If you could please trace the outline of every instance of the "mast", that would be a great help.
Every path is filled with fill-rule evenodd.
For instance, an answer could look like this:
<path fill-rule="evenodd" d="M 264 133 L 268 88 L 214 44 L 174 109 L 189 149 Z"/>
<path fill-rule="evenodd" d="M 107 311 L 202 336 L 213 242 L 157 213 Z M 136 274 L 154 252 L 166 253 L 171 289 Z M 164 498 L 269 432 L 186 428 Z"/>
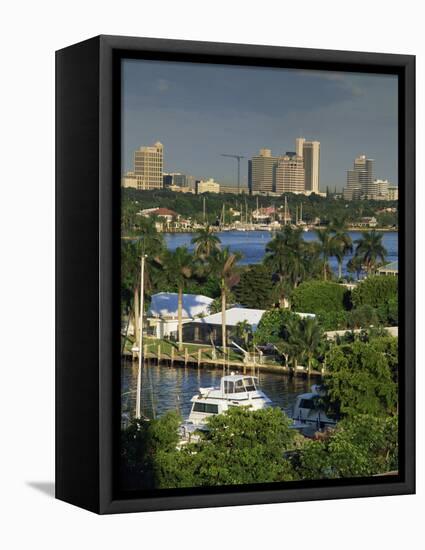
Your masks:
<path fill-rule="evenodd" d="M 146 256 L 142 251 L 141 262 L 141 283 L 140 292 L 141 296 L 140 301 L 140 313 L 139 334 L 138 373 L 137 377 L 136 400 L 136 418 L 141 418 L 141 377 L 142 367 L 143 345 L 143 324 L 144 302 L 144 282 L 145 260 Z"/>

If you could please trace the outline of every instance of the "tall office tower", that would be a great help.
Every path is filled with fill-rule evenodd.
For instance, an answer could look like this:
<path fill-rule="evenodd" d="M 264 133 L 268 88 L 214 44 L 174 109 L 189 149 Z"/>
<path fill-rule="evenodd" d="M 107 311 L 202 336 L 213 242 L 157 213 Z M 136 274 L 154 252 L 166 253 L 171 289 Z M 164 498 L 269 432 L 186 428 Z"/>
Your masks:
<path fill-rule="evenodd" d="M 146 190 L 163 188 L 163 146 L 160 142 L 156 142 L 153 146 L 141 146 L 134 154 L 134 171 L 135 175 L 141 183 L 141 189 Z"/>
<path fill-rule="evenodd" d="M 270 149 L 261 149 L 258 156 L 254 156 L 249 162 L 248 168 L 249 184 L 250 190 L 252 194 L 264 193 L 266 194 L 275 191 L 275 185 L 276 169 L 278 161 L 278 157 L 273 157 Z"/>
<path fill-rule="evenodd" d="M 303 158 L 301 156 L 294 154 L 287 154 L 280 158 L 276 170 L 276 192 L 280 194 L 289 192 L 298 193 L 303 193 L 304 191 L 305 174 Z"/>
<path fill-rule="evenodd" d="M 299 137 L 301 138 L 296 138 L 296 154 L 299 156 L 303 157 L 303 149 L 305 141 L 306 141 L 305 138 Z"/>
<path fill-rule="evenodd" d="M 344 198 L 347 200 L 357 200 L 363 197 L 366 198 L 375 198 L 378 194 L 379 185 L 374 179 L 374 160 L 366 158 L 366 155 L 361 155 L 354 160 L 354 165 L 353 169 L 347 171 L 347 186 L 344 190 Z"/>
<path fill-rule="evenodd" d="M 320 179 L 320 141 L 308 141 L 304 138 L 296 138 L 296 154 L 304 159 L 305 181 L 305 191 L 319 193 Z"/>

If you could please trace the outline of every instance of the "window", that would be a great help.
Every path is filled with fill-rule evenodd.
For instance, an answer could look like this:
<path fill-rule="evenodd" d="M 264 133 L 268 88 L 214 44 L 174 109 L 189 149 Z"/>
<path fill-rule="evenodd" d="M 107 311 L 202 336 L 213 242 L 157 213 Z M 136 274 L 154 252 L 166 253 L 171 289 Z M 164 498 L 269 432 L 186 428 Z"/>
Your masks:
<path fill-rule="evenodd" d="M 225 393 L 234 393 L 234 382 L 228 381 L 224 381 L 224 389 Z"/>
<path fill-rule="evenodd" d="M 244 383 L 246 391 L 256 391 L 256 387 L 253 378 L 249 377 L 244 379 Z"/>
<path fill-rule="evenodd" d="M 235 393 L 244 392 L 246 391 L 244 385 L 242 378 L 241 380 L 237 380 L 235 383 Z"/>
<path fill-rule="evenodd" d="M 195 403 L 193 409 L 194 412 L 201 412 L 209 414 L 218 414 L 218 405 L 206 403 Z"/>
<path fill-rule="evenodd" d="M 313 399 L 301 399 L 300 404 L 300 408 L 309 409 L 313 409 L 315 408 L 315 404 Z"/>

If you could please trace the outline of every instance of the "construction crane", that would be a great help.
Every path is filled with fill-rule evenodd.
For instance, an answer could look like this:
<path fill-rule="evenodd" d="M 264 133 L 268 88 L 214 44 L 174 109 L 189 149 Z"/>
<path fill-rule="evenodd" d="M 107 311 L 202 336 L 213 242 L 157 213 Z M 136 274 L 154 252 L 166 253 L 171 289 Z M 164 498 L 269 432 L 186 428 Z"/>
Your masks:
<path fill-rule="evenodd" d="M 245 157 L 241 155 L 229 154 L 221 154 L 221 156 L 231 158 L 235 158 L 233 159 L 237 160 L 237 182 L 238 196 L 240 193 L 240 160 L 244 158 L 246 158 Z"/>

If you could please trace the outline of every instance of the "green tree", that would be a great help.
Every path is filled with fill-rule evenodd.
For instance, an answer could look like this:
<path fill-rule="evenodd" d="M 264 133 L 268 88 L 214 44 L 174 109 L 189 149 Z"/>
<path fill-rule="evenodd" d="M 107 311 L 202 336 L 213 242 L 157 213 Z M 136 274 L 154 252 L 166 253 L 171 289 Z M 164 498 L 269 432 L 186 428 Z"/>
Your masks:
<path fill-rule="evenodd" d="M 318 314 L 331 311 L 343 311 L 350 306 L 350 292 L 343 286 L 336 283 L 323 281 L 312 280 L 304 282 L 292 293 L 292 307 L 295 311 Z"/>
<path fill-rule="evenodd" d="M 352 292 L 352 300 L 354 307 L 359 307 L 362 305 L 369 305 L 376 308 L 388 303 L 389 300 L 398 299 L 398 278 L 391 276 L 378 276 L 370 276 L 356 286 L 356 287 Z"/>
<path fill-rule="evenodd" d="M 366 414 L 358 414 L 339 423 L 336 429 L 329 432 L 319 440 L 307 440 L 300 451 L 297 472 L 301 479 L 318 479 L 341 478 L 376 475 L 398 470 L 398 429 L 396 416 L 384 417 L 377 417 Z"/>
<path fill-rule="evenodd" d="M 207 259 L 214 253 L 220 250 L 220 238 L 214 234 L 212 227 L 210 225 L 206 225 L 206 226 L 198 230 L 197 235 L 191 240 L 192 244 L 195 244 L 195 254 L 198 258 L 203 259 Z"/>
<path fill-rule="evenodd" d="M 307 275 L 308 255 L 309 248 L 302 238 L 302 229 L 294 229 L 289 226 L 285 226 L 283 230 L 275 235 L 273 239 L 266 245 L 266 254 L 264 259 L 264 263 L 278 278 L 278 288 L 280 292 L 280 304 L 284 307 L 285 301 L 289 299 L 289 288 L 296 288 L 299 284 Z"/>
<path fill-rule="evenodd" d="M 327 279 L 327 275 L 330 270 L 329 263 L 329 257 L 334 256 L 337 250 L 335 246 L 335 242 L 332 236 L 330 229 L 326 228 L 324 229 L 316 231 L 319 243 L 319 248 L 323 263 L 323 280 L 326 281 Z"/>
<path fill-rule="evenodd" d="M 383 245 L 382 242 L 383 235 L 373 230 L 372 231 L 364 233 L 361 238 L 355 241 L 356 244 L 355 255 L 359 257 L 365 267 L 367 273 L 370 274 L 375 272 L 378 266 L 379 260 L 384 264 L 387 253 L 387 251 Z"/>
<path fill-rule="evenodd" d="M 209 421 L 209 429 L 198 443 L 190 444 L 184 447 L 177 458 L 181 471 L 183 464 L 186 469 L 185 479 L 177 480 L 178 486 L 221 486 L 294 480 L 294 472 L 291 464 L 284 456 L 285 451 L 294 445 L 295 433 L 290 427 L 290 421 L 279 408 L 268 408 L 251 412 L 247 407 L 233 407 L 223 414 L 212 416 Z M 173 475 L 170 482 L 166 487 L 175 487 L 176 479 Z"/>
<path fill-rule="evenodd" d="M 311 372 L 313 359 L 317 354 L 319 348 L 322 342 L 323 334 L 321 329 L 316 319 L 311 317 L 307 317 L 299 320 L 296 337 L 300 342 L 303 353 L 307 360 L 308 373 L 310 376 Z"/>
<path fill-rule="evenodd" d="M 226 301 L 230 291 L 238 281 L 238 274 L 237 263 L 242 257 L 242 255 L 238 253 L 232 253 L 228 247 L 217 251 L 211 256 L 210 261 L 212 272 L 216 274 L 219 279 L 220 283 L 221 299 L 222 307 L 221 311 L 222 315 L 222 343 L 223 353 L 226 354 L 227 347 L 226 336 Z"/>
<path fill-rule="evenodd" d="M 273 284 L 270 271 L 263 265 L 259 264 L 250 266 L 251 267 L 241 273 L 239 282 L 234 289 L 235 299 L 241 304 L 247 307 L 251 308 L 268 309 L 273 303 Z"/>
<path fill-rule="evenodd" d="M 248 351 L 250 347 L 250 342 L 252 339 L 253 334 L 251 326 L 247 320 L 244 320 L 237 323 L 235 332 L 238 339 L 243 342 L 246 351 Z"/>
<path fill-rule="evenodd" d="M 358 281 L 363 270 L 363 263 L 362 259 L 358 256 L 353 256 L 347 263 L 347 271 L 350 273 L 355 273 L 357 279 Z"/>
<path fill-rule="evenodd" d="M 287 310 L 279 308 L 273 308 L 265 312 L 262 317 L 255 333 L 254 334 L 254 338 L 256 345 L 276 344 L 287 338 L 288 333 L 286 328 L 290 320 L 298 318 L 295 314 Z"/>
<path fill-rule="evenodd" d="M 380 416 L 392 414 L 396 411 L 397 401 L 397 393 L 388 359 L 384 353 L 377 350 L 376 345 L 357 340 L 351 344 L 334 345 L 327 354 L 326 361 L 328 372 L 324 383 L 326 388 L 330 409 L 338 415 L 351 416 L 358 414 L 370 414 L 374 416 Z"/>
<path fill-rule="evenodd" d="M 157 232 L 153 224 L 146 220 L 143 223 L 143 232 L 137 240 L 133 241 L 122 241 L 121 246 L 121 296 L 127 310 L 131 310 L 133 315 L 133 319 L 136 343 L 139 338 L 140 300 L 140 286 L 141 258 L 142 254 L 146 254 L 145 273 L 145 290 L 146 298 L 154 289 L 161 277 L 159 272 L 158 257 L 161 255 L 165 248 L 163 237 Z"/>
<path fill-rule="evenodd" d="M 342 279 L 342 265 L 344 258 L 347 254 L 352 252 L 353 248 L 352 240 L 350 236 L 346 231 L 346 223 L 344 218 L 336 218 L 332 221 L 331 228 L 333 233 L 332 238 L 333 244 L 331 248 L 333 249 L 333 254 L 336 258 L 338 263 L 338 279 Z"/>
<path fill-rule="evenodd" d="M 192 255 L 186 247 L 177 247 L 174 252 L 167 250 L 162 259 L 162 265 L 166 272 L 173 278 L 178 289 L 178 342 L 179 350 L 182 350 L 183 346 L 183 326 L 182 319 L 183 297 L 183 292 L 187 284 L 193 273 L 194 267 L 194 259 Z"/>

